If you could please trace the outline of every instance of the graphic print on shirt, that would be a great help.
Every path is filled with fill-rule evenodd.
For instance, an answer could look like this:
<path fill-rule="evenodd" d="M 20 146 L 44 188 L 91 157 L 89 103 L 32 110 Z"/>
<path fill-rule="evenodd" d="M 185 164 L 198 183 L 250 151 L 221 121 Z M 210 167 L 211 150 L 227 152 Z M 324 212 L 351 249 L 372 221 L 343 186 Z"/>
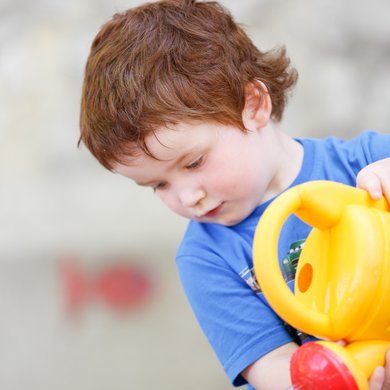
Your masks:
<path fill-rule="evenodd" d="M 252 268 L 246 267 L 241 271 L 239 275 L 256 294 L 261 293 L 261 290 L 256 278 L 253 266 Z"/>
<path fill-rule="evenodd" d="M 295 276 L 298 262 L 302 249 L 306 240 L 302 239 L 295 242 L 291 244 L 287 256 L 283 259 L 282 263 L 283 267 L 282 272 L 284 272 L 284 279 L 288 282 L 295 279 Z M 255 293 L 261 293 L 261 289 L 255 275 L 254 268 L 245 267 L 239 274 L 240 276 Z"/>
<path fill-rule="evenodd" d="M 291 244 L 287 255 L 282 262 L 282 266 L 285 276 L 286 283 L 295 279 L 296 272 L 299 259 L 306 240 L 302 239 Z M 297 344 L 300 345 L 309 338 L 309 335 L 298 330 L 290 325 L 286 322 L 284 322 L 284 326 Z"/>
<path fill-rule="evenodd" d="M 290 245 L 288 253 L 282 261 L 282 272 L 284 273 L 284 277 L 287 282 L 294 280 L 296 272 L 299 259 L 303 248 L 305 243 L 305 239 L 302 239 L 295 242 Z M 255 275 L 253 266 L 252 268 L 247 267 L 241 271 L 239 275 L 256 294 L 262 294 L 261 289 Z M 284 322 L 284 325 L 288 332 L 297 344 L 300 345 L 309 338 L 309 335 L 305 334 L 288 324 L 289 323 Z"/>
<path fill-rule="evenodd" d="M 287 282 L 295 279 L 296 272 L 298 263 L 303 247 L 305 243 L 305 239 L 301 239 L 291 244 L 287 256 L 283 259 L 282 264 L 283 269 L 285 277 L 285 279 Z"/>

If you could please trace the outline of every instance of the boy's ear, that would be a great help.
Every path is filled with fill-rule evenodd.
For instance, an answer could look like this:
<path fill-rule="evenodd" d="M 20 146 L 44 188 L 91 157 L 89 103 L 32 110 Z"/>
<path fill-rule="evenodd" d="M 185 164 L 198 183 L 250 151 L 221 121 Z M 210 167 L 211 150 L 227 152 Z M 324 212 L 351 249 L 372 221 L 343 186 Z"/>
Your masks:
<path fill-rule="evenodd" d="M 269 122 L 272 110 L 272 106 L 271 99 L 265 84 L 258 80 L 256 80 L 248 83 L 245 87 L 245 105 L 242 114 L 243 123 L 246 129 L 255 131 L 266 126 Z"/>

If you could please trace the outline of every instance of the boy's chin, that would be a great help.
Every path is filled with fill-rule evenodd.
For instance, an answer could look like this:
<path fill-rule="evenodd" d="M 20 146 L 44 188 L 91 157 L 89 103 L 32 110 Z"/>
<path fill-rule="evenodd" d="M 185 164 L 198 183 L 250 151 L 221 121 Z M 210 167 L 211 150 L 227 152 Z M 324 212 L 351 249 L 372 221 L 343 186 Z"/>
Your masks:
<path fill-rule="evenodd" d="M 238 224 L 244 220 L 247 216 L 242 216 L 240 219 L 239 217 L 233 218 L 216 218 L 215 220 L 209 219 L 211 220 L 196 220 L 197 222 L 204 223 L 209 223 L 216 224 L 229 227 L 234 226 Z"/>

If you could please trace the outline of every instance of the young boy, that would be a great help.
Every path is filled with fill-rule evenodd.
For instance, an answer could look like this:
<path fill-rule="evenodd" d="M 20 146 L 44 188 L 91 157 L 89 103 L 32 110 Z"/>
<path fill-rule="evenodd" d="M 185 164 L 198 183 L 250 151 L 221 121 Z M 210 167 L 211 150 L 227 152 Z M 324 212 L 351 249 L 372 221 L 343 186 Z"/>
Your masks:
<path fill-rule="evenodd" d="M 201 326 L 234 386 L 249 383 L 248 388 L 267 389 L 285 389 L 290 385 L 289 360 L 300 341 L 272 310 L 259 291 L 253 275 L 252 244 L 254 230 L 266 207 L 281 192 L 302 182 L 321 179 L 337 181 L 368 190 L 374 199 L 384 195 L 390 200 L 390 136 L 367 132 L 349 141 L 335 139 L 293 139 L 278 127 L 285 106 L 287 93 L 296 82 L 297 76 L 283 49 L 266 52 L 259 51 L 227 11 L 217 3 L 188 0 L 167 0 L 141 6 L 116 15 L 101 28 L 93 43 L 86 67 L 81 106 L 81 140 L 104 167 L 154 190 L 157 196 L 173 211 L 190 220 L 188 227 L 177 253 L 177 265 L 186 294 Z M 309 228 L 297 219 L 287 224 L 280 246 L 280 258 L 285 257 L 292 243 L 306 238 Z M 383 383 L 385 370 L 381 366 L 371 378 L 371 389 L 390 389 Z"/>

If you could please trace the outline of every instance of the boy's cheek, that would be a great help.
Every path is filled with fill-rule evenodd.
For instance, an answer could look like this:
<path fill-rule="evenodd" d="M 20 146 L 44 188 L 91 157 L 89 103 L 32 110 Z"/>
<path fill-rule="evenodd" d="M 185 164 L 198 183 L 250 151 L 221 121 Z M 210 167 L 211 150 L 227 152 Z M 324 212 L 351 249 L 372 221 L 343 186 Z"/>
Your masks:
<path fill-rule="evenodd" d="M 156 194 L 160 201 L 166 205 L 169 209 L 172 209 L 173 205 L 171 201 L 170 202 L 168 197 L 163 195 L 160 191 L 156 191 Z"/>
<path fill-rule="evenodd" d="M 157 193 L 157 195 L 161 202 L 170 210 L 176 214 L 180 215 L 181 216 L 188 217 L 182 213 L 184 213 L 184 211 L 180 206 L 173 198 L 166 194 L 161 193 Z"/>

